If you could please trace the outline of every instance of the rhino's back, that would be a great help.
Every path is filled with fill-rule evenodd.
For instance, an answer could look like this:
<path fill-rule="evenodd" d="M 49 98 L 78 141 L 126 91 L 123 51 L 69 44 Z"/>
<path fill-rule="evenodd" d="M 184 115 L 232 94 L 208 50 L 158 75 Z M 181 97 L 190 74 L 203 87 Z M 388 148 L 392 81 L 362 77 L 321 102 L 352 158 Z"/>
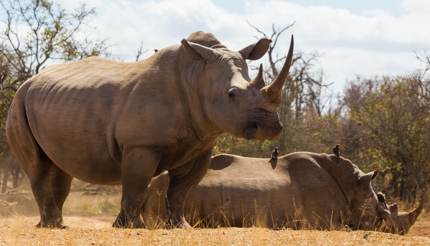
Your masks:
<path fill-rule="evenodd" d="M 312 153 L 302 152 L 297 152 L 279 158 L 277 165 L 274 169 L 267 158 L 250 158 L 224 154 L 216 156 L 212 159 L 210 170 L 201 182 L 190 193 L 189 203 L 193 203 L 194 210 L 199 210 L 203 217 L 209 217 L 215 214 L 222 214 L 221 218 L 222 222 L 227 216 L 232 223 L 239 226 L 246 217 L 265 221 L 266 226 L 285 225 L 287 220 L 304 220 L 313 224 L 323 223 L 333 215 L 332 211 L 343 204 L 343 198 L 329 174 L 318 164 Z"/>
<path fill-rule="evenodd" d="M 278 169 L 272 169 L 268 159 L 240 157 L 236 156 L 223 154 L 213 157 L 210 168 L 201 183 L 190 191 L 187 210 L 198 210 L 199 214 L 210 221 L 213 219 L 228 225 L 240 226 L 247 222 L 254 223 L 256 213 L 260 220 L 264 220 L 268 223 L 272 223 L 270 218 L 277 217 L 283 217 L 284 211 L 290 203 L 282 197 L 292 197 L 288 194 L 293 194 L 294 184 L 291 184 L 291 180 L 288 173 Z"/>
<path fill-rule="evenodd" d="M 226 154 L 221 154 L 215 156 L 212 158 L 207 177 L 199 184 L 205 184 L 210 185 L 213 183 L 221 183 L 225 182 L 231 186 L 244 186 L 253 184 L 262 189 L 271 189 L 275 186 L 289 184 L 290 182 L 289 174 L 284 170 L 272 168 L 267 158 L 258 158 L 244 157 Z"/>
<path fill-rule="evenodd" d="M 129 98 L 130 92 L 133 88 L 132 77 L 137 74 L 134 67 L 130 64 L 112 61 L 99 58 L 91 58 L 76 62 L 52 66 L 30 80 L 25 102 L 26 112 L 30 128 L 37 142 L 52 161 L 70 175 L 89 182 L 100 183 L 118 183 L 121 174 L 119 162 L 120 152 L 114 135 L 118 116 Z"/>

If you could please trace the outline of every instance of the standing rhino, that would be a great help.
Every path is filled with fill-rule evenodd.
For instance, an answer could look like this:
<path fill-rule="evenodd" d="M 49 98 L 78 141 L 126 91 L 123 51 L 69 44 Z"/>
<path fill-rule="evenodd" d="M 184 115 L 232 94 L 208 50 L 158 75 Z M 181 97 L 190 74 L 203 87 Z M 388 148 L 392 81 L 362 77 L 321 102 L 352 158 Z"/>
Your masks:
<path fill-rule="evenodd" d="M 355 229 L 371 229 L 381 219 L 388 219 L 390 214 L 384 202 L 378 200 L 370 182 L 377 175 L 376 171 L 365 173 L 349 160 L 340 156 L 306 152 L 295 152 L 278 158 L 274 168 L 267 158 L 251 158 L 225 154 L 216 155 L 212 159 L 209 170 L 206 175 L 197 186 L 191 188 L 185 207 L 187 218 L 211 226 L 247 226 L 256 224 L 273 228 L 286 227 L 301 228 L 305 227 L 322 229 L 337 228 L 346 225 Z M 169 182 L 169 176 L 165 173 L 152 180 L 149 189 L 153 190 L 144 208 L 143 217 L 149 217 L 159 214 L 163 218 L 163 195 Z M 155 210 L 162 204 L 161 213 Z"/>
<path fill-rule="evenodd" d="M 165 170 L 169 170 L 170 182 L 168 193 L 172 224 L 179 226 L 189 226 L 183 216 L 183 204 L 190 186 L 199 182 L 206 172 L 216 137 L 225 132 L 249 139 L 270 139 L 279 134 L 282 128 L 276 111 L 280 103 L 282 86 L 287 78 L 293 55 L 293 39 L 284 65 L 279 75 L 272 83 L 264 85 L 261 66 L 255 80 L 249 78 L 246 60 L 260 59 L 268 49 L 270 40 L 262 39 L 237 52 L 230 50 L 209 33 L 194 32 L 180 44 L 161 49 L 146 60 L 133 63 L 118 62 L 94 57 L 75 62 L 52 66 L 26 81 L 18 90 L 10 108 L 7 121 L 6 131 L 11 150 L 28 176 L 41 216 L 39 227 L 62 227 L 62 206 L 68 194 L 73 177 L 94 184 L 122 184 L 121 210 L 113 225 L 117 227 L 141 227 L 140 211 L 150 179 Z"/>

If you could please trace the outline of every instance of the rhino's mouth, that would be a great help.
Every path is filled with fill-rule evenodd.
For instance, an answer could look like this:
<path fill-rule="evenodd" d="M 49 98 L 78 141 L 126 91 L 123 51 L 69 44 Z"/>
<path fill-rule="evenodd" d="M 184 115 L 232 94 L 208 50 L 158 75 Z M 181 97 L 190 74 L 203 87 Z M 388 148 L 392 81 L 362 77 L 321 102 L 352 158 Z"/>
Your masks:
<path fill-rule="evenodd" d="M 247 139 L 272 139 L 278 135 L 282 130 L 282 125 L 279 120 L 279 117 L 277 113 L 271 112 L 261 108 L 259 108 L 254 110 L 249 113 L 247 122 L 243 130 L 243 136 Z"/>
<path fill-rule="evenodd" d="M 282 128 L 282 125 L 278 123 L 278 121 L 272 124 L 264 124 L 267 122 L 261 121 L 263 122 L 251 121 L 247 123 L 243 130 L 243 136 L 247 139 L 272 139 L 277 136 L 281 132 Z"/>

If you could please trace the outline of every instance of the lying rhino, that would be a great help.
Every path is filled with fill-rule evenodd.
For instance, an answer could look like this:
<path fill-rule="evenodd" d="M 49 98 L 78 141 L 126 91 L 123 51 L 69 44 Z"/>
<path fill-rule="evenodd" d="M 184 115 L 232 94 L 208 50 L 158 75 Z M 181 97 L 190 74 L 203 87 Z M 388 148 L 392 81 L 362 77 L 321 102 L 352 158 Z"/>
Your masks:
<path fill-rule="evenodd" d="M 170 182 L 168 193 L 172 223 L 178 226 L 189 226 L 183 215 L 183 205 L 189 188 L 200 181 L 208 168 L 212 149 L 218 136 L 225 131 L 246 139 L 270 139 L 279 134 L 282 129 L 276 110 L 280 104 L 282 87 L 288 75 L 293 55 L 293 39 L 284 65 L 278 76 L 272 83 L 265 85 L 261 66 L 255 79 L 250 79 L 246 60 L 257 60 L 265 54 L 271 41 L 264 38 L 238 51 L 230 50 L 210 33 L 195 32 L 178 44 L 160 50 L 144 61 L 128 63 L 93 57 L 79 61 L 49 67 L 22 84 L 12 102 L 7 119 L 6 134 L 12 152 L 27 175 L 39 208 L 41 217 L 39 227 L 62 227 L 62 208 L 73 178 L 96 184 L 122 184 L 121 210 L 114 224 L 115 227 L 141 227 L 140 211 L 144 200 L 146 189 L 152 178 L 165 170 L 169 170 Z"/>
<path fill-rule="evenodd" d="M 365 173 L 349 160 L 340 156 L 306 152 L 295 152 L 278 158 L 275 165 L 269 164 L 269 159 L 261 158 L 250 158 L 226 154 L 216 155 L 212 159 L 209 171 L 199 184 L 191 189 L 185 207 L 187 217 L 195 222 L 211 226 L 247 226 L 256 224 L 273 228 L 286 227 L 301 228 L 305 227 L 322 229 L 337 228 L 346 225 L 355 229 L 372 229 L 380 219 L 389 219 L 390 213 L 384 201 L 379 202 L 370 182 L 378 175 L 376 171 Z M 158 214 L 163 219 L 165 206 L 163 197 L 169 182 L 168 174 L 164 173 L 152 181 L 149 189 L 152 190 L 144 208 L 143 216 L 148 222 Z"/>

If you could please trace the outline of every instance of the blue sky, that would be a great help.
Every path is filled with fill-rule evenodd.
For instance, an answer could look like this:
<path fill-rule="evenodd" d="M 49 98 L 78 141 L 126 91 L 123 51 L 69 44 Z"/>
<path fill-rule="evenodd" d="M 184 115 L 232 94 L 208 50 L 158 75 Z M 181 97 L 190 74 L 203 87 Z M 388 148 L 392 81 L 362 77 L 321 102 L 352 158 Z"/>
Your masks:
<path fill-rule="evenodd" d="M 288 2 L 299 4 L 306 6 L 329 6 L 337 8 L 342 8 L 347 9 L 353 12 L 359 13 L 371 9 L 383 9 L 390 12 L 394 14 L 398 14 L 402 12 L 401 4 L 401 0 L 289 0 Z M 239 11 L 246 1 L 244 0 L 214 0 L 215 3 L 230 11 Z"/>
<path fill-rule="evenodd" d="M 217 37 L 229 47 L 237 50 L 255 41 L 255 31 L 247 25 L 247 21 L 269 33 L 272 23 L 282 27 L 295 21 L 295 25 L 280 41 L 276 52 L 282 55 L 288 50 L 289 35 L 294 33 L 296 41 L 296 49 L 308 53 L 317 52 L 321 55 L 315 68 L 323 71 L 328 82 L 334 82 L 333 91 L 340 92 L 348 80 L 354 79 L 356 75 L 368 76 L 381 75 L 402 75 L 410 73 L 421 67 L 414 54 L 430 52 L 430 30 L 427 25 L 430 21 L 430 0 L 362 0 L 358 1 L 336 0 L 173 0 L 165 1 L 139 0 L 55 0 L 66 8 L 72 9 L 83 3 L 95 8 L 97 13 L 88 23 L 87 31 L 91 38 L 106 38 L 111 45 L 111 53 L 115 58 L 123 60 L 132 60 L 141 41 L 149 56 L 154 48 L 160 48 L 177 43 L 193 31 L 202 30 L 214 33 Z M 266 56 L 260 62 L 267 63 Z"/>
<path fill-rule="evenodd" d="M 292 0 L 288 2 L 291 2 L 308 6 L 313 6 L 317 5 L 324 6 L 331 6 L 337 8 L 344 8 L 356 13 L 361 13 L 359 12 L 367 11 L 370 9 L 382 9 L 394 14 L 400 14 L 402 11 L 401 4 L 401 0 Z"/>

